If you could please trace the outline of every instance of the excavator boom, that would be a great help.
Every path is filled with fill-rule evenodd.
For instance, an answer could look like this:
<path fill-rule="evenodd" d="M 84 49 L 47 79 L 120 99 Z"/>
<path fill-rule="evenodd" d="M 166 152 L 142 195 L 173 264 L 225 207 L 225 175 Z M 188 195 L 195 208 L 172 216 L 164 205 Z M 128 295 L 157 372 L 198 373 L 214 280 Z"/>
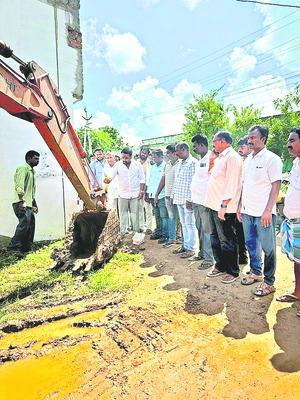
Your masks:
<path fill-rule="evenodd" d="M 83 268 L 87 272 L 111 258 L 115 251 L 121 238 L 119 222 L 116 212 L 102 210 L 105 203 L 105 191 L 98 186 L 94 189 L 89 180 L 88 172 L 96 184 L 97 181 L 87 162 L 86 154 L 70 122 L 70 116 L 55 84 L 46 72 L 33 61 L 26 63 L 15 56 L 8 45 L 0 41 L 0 55 L 7 58 L 11 57 L 20 64 L 21 75 L 14 70 L 0 58 L 0 106 L 13 116 L 32 122 L 36 127 L 85 204 L 85 211 L 73 215 L 66 233 L 63 248 L 56 248 L 51 255 L 54 261 L 53 269 L 60 268 L 64 270 L 69 267 L 75 272 Z M 99 209 L 95 212 L 85 212 L 86 211 Z"/>
<path fill-rule="evenodd" d="M 11 57 L 21 64 L 20 68 L 25 77 L 21 76 L 0 58 L 0 107 L 16 117 L 32 122 L 36 127 L 40 133 L 56 159 L 64 171 L 87 208 L 92 210 L 96 209 L 96 194 L 89 180 L 87 169 L 93 177 L 93 174 L 89 167 L 86 157 L 86 153 L 81 144 L 71 124 L 69 114 L 56 86 L 47 73 L 33 61 L 25 63 L 16 57 L 8 45 L 0 40 L 0 54 L 6 58 Z M 99 185 L 96 190 L 100 191 Z"/>

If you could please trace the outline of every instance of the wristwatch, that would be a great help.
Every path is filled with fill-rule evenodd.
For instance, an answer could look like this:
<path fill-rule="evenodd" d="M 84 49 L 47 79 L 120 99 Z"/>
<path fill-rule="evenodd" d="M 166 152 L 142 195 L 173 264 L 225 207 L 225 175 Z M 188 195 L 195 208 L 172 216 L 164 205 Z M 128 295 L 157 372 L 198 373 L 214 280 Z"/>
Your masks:
<path fill-rule="evenodd" d="M 221 204 L 221 208 L 227 208 L 227 205 L 225 205 Z"/>

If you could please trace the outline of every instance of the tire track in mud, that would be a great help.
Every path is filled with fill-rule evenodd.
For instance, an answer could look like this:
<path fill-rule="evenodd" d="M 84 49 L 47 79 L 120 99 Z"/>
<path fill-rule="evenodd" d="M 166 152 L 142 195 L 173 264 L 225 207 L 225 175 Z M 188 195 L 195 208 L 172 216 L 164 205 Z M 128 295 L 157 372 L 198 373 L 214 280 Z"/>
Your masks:
<path fill-rule="evenodd" d="M 97 305 L 83 311 L 76 310 L 70 310 L 70 312 L 52 317 L 47 320 L 25 321 L 25 324 L 19 326 L 8 324 L 2 328 L 2 332 L 15 332 L 25 329 L 38 326 L 48 322 L 52 322 L 67 318 L 73 317 L 85 313 L 82 319 L 71 324 L 71 328 L 91 328 L 91 334 L 81 335 L 74 337 L 66 336 L 46 341 L 40 344 L 40 350 L 35 349 L 34 347 L 38 340 L 34 340 L 19 346 L 10 345 L 5 349 L 0 350 L 0 364 L 10 361 L 16 361 L 31 356 L 40 357 L 55 351 L 59 348 L 69 348 L 83 342 L 89 342 L 93 350 L 97 352 L 99 356 L 107 364 L 118 363 L 121 359 L 130 358 L 133 354 L 134 359 L 138 358 L 141 352 L 153 353 L 164 350 L 169 352 L 168 343 L 169 341 L 168 336 L 169 332 L 162 330 L 161 327 L 170 321 L 166 317 L 161 314 L 153 313 L 151 310 L 140 307 L 130 307 L 123 311 L 118 310 L 108 313 L 102 320 L 96 319 L 88 320 L 88 312 L 113 308 L 121 304 L 122 299 L 118 299 L 113 302 L 109 302 L 101 306 Z M 97 334 L 97 328 L 105 331 L 104 335 Z M 134 361 L 137 366 L 139 361 Z M 128 364 L 131 365 L 130 359 Z"/>

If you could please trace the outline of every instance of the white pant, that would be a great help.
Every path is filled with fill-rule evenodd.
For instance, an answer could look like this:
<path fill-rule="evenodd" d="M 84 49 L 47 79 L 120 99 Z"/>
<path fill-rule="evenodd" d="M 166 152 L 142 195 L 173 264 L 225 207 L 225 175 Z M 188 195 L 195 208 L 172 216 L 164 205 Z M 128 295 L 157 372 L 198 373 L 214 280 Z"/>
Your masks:
<path fill-rule="evenodd" d="M 152 209 L 152 205 L 144 200 L 145 199 L 141 199 L 140 201 L 139 199 L 139 225 L 142 230 L 145 224 L 147 229 L 151 229 L 152 221 L 152 215 L 153 217 Z M 146 222 L 145 220 L 144 210 L 145 210 L 146 218 Z"/>
<path fill-rule="evenodd" d="M 138 198 L 128 199 L 126 199 L 119 197 L 118 202 L 119 212 L 120 226 L 122 236 L 126 233 L 126 229 L 128 221 L 128 211 L 130 212 L 130 216 L 132 224 L 133 232 L 139 232 L 139 206 L 138 202 L 139 202 Z"/>

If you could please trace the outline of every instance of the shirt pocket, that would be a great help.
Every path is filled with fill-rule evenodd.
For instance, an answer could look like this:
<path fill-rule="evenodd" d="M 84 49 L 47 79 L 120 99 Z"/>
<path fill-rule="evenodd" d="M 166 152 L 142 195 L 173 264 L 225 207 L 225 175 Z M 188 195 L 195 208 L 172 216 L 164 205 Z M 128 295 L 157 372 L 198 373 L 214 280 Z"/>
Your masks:
<path fill-rule="evenodd" d="M 265 167 L 260 166 L 256 166 L 254 170 L 253 178 L 254 178 L 255 183 L 262 182 L 260 181 L 265 181 L 267 178 L 267 172 Z"/>

